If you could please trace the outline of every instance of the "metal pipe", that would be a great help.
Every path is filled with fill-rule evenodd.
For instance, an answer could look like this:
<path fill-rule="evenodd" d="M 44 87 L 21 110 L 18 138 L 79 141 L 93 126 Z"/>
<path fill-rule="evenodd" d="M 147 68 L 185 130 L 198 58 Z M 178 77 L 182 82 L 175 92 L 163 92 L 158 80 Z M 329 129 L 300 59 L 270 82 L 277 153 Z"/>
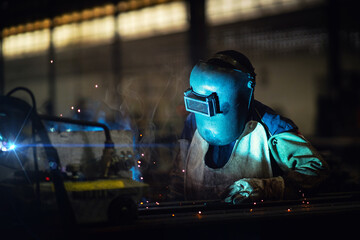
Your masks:
<path fill-rule="evenodd" d="M 110 147 L 114 147 L 114 144 L 111 138 L 110 130 L 109 129 L 106 125 L 101 123 L 88 121 L 72 119 L 70 118 L 60 117 L 45 115 L 39 115 L 40 119 L 50 121 L 67 123 L 80 125 L 87 126 L 91 126 L 103 128 L 105 135 L 106 140 L 105 142 L 105 146 L 106 148 Z"/>

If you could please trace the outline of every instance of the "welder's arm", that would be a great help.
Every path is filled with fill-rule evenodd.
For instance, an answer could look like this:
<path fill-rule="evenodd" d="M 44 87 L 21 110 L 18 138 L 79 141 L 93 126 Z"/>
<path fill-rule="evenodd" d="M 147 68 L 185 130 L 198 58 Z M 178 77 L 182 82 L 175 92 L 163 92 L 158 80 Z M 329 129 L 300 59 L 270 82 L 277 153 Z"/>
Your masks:
<path fill-rule="evenodd" d="M 299 190 L 304 191 L 317 187 L 326 177 L 328 172 L 328 167 L 326 163 L 315 149 L 311 145 L 308 141 L 301 136 L 290 132 L 285 132 L 273 136 L 269 140 L 269 148 L 276 162 L 284 173 L 283 176 L 268 178 L 244 178 L 237 181 L 228 188 L 226 195 L 225 202 L 236 204 L 245 201 L 257 201 L 263 199 L 271 199 L 275 200 L 295 198 L 299 195 Z"/>
<path fill-rule="evenodd" d="M 279 177 L 265 178 L 243 178 L 235 182 L 228 189 L 227 188 L 223 194 L 225 197 L 224 201 L 228 203 L 236 204 L 247 201 L 273 200 L 278 200 L 283 198 L 284 190 L 285 187 L 283 178 L 280 175 Z"/>
<path fill-rule="evenodd" d="M 298 194 L 299 190 L 306 191 L 316 187 L 328 176 L 328 166 L 317 151 L 313 147 L 304 137 L 298 134 L 290 132 L 285 132 L 272 136 L 269 140 L 269 148 L 276 162 L 284 173 L 283 177 L 285 186 L 284 193 L 284 198 L 293 198 Z"/>
<path fill-rule="evenodd" d="M 178 139 L 178 148 L 176 158 L 174 162 L 173 168 L 171 172 L 171 181 L 169 187 L 168 200 L 184 200 L 184 183 L 185 167 L 185 163 L 188 150 L 190 144 L 188 140 L 184 139 L 180 139 L 179 141 Z"/>

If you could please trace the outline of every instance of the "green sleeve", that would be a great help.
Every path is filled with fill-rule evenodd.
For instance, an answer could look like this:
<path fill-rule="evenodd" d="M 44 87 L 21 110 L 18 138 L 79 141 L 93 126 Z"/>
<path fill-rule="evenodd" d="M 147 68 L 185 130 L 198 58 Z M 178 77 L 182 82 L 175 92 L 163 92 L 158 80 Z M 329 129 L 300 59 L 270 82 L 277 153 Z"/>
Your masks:
<path fill-rule="evenodd" d="M 291 198 L 300 191 L 298 190 L 306 191 L 314 189 L 325 179 L 328 174 L 328 166 L 317 151 L 314 148 L 304 137 L 292 132 L 285 132 L 272 136 L 269 140 L 269 148 L 276 162 L 284 173 L 283 178 L 284 178 L 285 186 L 284 198 Z"/>

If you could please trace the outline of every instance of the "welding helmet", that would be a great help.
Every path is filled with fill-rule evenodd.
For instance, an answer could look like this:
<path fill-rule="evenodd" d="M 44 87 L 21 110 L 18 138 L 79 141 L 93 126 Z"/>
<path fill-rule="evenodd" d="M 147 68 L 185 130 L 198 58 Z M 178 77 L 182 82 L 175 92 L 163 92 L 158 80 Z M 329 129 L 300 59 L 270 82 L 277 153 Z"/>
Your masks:
<path fill-rule="evenodd" d="M 253 67 L 247 58 L 240 53 L 233 51 L 225 51 L 218 53 L 206 62 L 200 61 L 193 69 L 190 76 L 190 88 L 184 94 L 184 98 L 186 110 L 195 113 L 195 117 L 198 131 L 202 138 L 212 145 L 216 145 L 220 146 L 229 144 L 237 139 L 243 131 L 248 118 L 251 102 L 253 98 L 253 92 L 255 84 L 255 75 Z"/>

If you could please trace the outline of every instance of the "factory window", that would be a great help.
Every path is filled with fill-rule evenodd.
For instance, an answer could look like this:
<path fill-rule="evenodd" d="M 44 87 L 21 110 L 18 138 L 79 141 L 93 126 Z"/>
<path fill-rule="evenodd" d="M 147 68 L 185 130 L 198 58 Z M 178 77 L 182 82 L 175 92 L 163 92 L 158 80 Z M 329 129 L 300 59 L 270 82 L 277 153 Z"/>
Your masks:
<path fill-rule="evenodd" d="M 53 33 L 53 42 L 56 47 L 61 47 L 74 43 L 78 42 L 79 38 L 79 27 L 77 23 L 71 23 L 73 24 L 68 24 L 60 26 L 54 28 Z"/>
<path fill-rule="evenodd" d="M 42 29 L 44 30 L 39 30 L 31 32 L 20 33 L 15 35 L 12 35 L 3 39 L 3 54 L 5 57 L 22 56 L 28 54 L 35 54 L 41 52 L 45 50 L 49 47 L 50 39 L 50 33 L 49 29 Z"/>
<path fill-rule="evenodd" d="M 101 41 L 102 42 L 112 38 L 114 34 L 114 17 L 112 16 L 106 16 L 106 17 L 98 19 L 94 19 L 89 21 L 82 22 L 79 26 L 80 27 L 81 41 L 82 43 L 97 42 Z"/>
<path fill-rule="evenodd" d="M 210 25 L 218 25 L 235 22 L 241 20 L 250 19 L 265 15 L 277 14 L 283 12 L 298 9 L 301 7 L 306 7 L 312 4 L 316 4 L 325 1 L 321 0 L 305 0 L 307 1 L 299 0 L 260 0 L 256 1 L 250 0 L 207 0 L 206 12 L 207 20 Z"/>
<path fill-rule="evenodd" d="M 54 28 L 53 39 L 55 47 L 63 47 L 71 44 L 82 43 L 80 44 L 99 43 L 103 43 L 111 39 L 114 34 L 114 16 L 106 16 L 106 17 L 95 19 L 89 20 L 79 23 L 73 23 L 60 26 Z"/>
<path fill-rule="evenodd" d="M 187 29 L 187 16 L 185 2 L 170 2 L 172 3 L 161 4 L 150 7 L 145 8 L 138 10 L 120 13 L 118 17 L 118 30 L 123 40 L 127 40 L 143 38 L 161 34 L 166 34 L 175 32 L 184 31 Z"/>
<path fill-rule="evenodd" d="M 111 42 L 116 31 L 119 33 L 123 40 L 130 40 L 143 38 L 157 35 L 185 31 L 188 26 L 187 20 L 186 3 L 183 1 L 172 2 L 159 4 L 134 10 L 125 11 L 114 17 L 114 6 L 108 5 L 102 8 L 87 9 L 82 11 L 58 16 L 53 19 L 54 26 L 52 39 L 55 47 L 59 48 L 75 44 L 105 44 Z M 32 54 L 44 51 L 50 46 L 50 20 L 40 26 L 41 30 L 32 31 L 34 29 L 28 27 L 29 24 L 19 26 L 16 28 L 5 29 L 6 33 L 3 42 L 3 53 L 5 57 L 21 56 L 24 54 Z M 21 26 L 22 30 L 18 30 Z"/>

